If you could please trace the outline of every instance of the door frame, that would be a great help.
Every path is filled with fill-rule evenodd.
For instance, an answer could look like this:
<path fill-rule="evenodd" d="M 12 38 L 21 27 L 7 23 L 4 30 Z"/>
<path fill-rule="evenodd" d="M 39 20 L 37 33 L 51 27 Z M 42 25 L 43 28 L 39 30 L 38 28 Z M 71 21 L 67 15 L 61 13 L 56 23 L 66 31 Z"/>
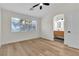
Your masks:
<path fill-rule="evenodd" d="M 54 18 L 59 15 L 63 15 L 64 23 L 64 37 L 65 35 L 65 18 L 64 13 L 58 13 L 60 14 L 56 14 L 53 18 L 53 22 L 52 20 L 53 24 L 54 24 Z M 53 27 L 53 40 L 54 38 L 54 25 L 51 27 Z M 64 38 L 64 45 L 65 43 L 65 36 Z"/>

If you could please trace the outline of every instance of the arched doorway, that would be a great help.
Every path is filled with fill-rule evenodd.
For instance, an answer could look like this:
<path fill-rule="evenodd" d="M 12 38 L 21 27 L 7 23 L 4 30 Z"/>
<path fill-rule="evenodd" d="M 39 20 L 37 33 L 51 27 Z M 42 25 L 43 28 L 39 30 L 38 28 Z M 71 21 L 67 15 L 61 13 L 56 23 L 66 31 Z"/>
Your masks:
<path fill-rule="evenodd" d="M 64 44 L 64 14 L 59 14 L 55 16 L 54 15 L 53 22 L 53 28 L 54 40 L 59 42 L 63 42 Z"/>

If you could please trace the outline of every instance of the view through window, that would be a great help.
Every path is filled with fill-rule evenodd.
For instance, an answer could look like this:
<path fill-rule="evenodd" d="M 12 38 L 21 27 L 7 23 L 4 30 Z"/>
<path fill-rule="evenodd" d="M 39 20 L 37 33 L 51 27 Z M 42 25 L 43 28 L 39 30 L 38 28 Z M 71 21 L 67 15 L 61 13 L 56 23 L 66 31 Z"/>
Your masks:
<path fill-rule="evenodd" d="M 25 20 L 18 18 L 16 18 L 12 17 L 11 20 L 11 32 L 31 32 L 36 31 L 37 27 L 37 21 L 35 20 Z"/>

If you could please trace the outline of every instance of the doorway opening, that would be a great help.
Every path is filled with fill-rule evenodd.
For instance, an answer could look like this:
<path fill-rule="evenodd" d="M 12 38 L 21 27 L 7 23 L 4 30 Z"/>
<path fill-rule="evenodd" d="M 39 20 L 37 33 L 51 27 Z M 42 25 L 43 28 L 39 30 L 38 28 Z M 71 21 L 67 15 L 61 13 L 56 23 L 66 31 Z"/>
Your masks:
<path fill-rule="evenodd" d="M 64 43 L 64 14 L 59 14 L 55 16 L 54 15 L 53 24 L 53 28 L 54 40 L 60 42 Z"/>

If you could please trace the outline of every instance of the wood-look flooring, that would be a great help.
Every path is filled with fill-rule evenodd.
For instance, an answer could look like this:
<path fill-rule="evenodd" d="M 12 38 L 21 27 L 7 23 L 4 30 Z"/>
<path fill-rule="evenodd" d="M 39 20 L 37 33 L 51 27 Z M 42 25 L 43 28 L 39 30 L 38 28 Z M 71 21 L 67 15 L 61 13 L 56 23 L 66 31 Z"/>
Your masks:
<path fill-rule="evenodd" d="M 78 49 L 70 48 L 65 45 L 62 43 L 56 41 L 52 41 L 40 38 L 40 39 L 27 40 L 25 41 L 15 43 L 4 45 L 0 48 L 0 56 L 79 56 L 79 50 Z"/>

